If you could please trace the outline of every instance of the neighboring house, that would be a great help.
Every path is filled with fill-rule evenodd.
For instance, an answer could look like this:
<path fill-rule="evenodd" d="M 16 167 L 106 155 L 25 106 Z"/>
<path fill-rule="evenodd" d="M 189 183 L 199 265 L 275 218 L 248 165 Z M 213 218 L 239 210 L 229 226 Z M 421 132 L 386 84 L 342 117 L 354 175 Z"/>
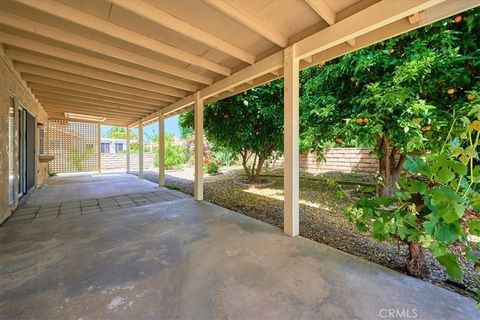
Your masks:
<path fill-rule="evenodd" d="M 101 143 L 101 153 L 108 153 L 112 154 L 119 153 L 126 151 L 126 139 L 125 139 L 124 139 L 102 138 Z M 134 143 L 138 141 L 135 139 L 131 139 L 129 143 Z"/>

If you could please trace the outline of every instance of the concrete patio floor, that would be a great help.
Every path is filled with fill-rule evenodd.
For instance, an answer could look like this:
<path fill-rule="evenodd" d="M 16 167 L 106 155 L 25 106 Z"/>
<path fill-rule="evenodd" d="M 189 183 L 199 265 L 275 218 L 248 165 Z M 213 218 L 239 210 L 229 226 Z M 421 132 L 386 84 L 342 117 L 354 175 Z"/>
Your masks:
<path fill-rule="evenodd" d="M 127 318 L 146 319 L 211 319 L 224 318 L 247 319 L 388 319 L 396 318 L 437 319 L 479 319 L 473 300 L 301 237 L 289 238 L 279 229 L 223 208 L 185 196 L 180 198 L 87 214 L 70 215 L 62 218 L 8 222 L 0 228 L 0 318 L 85 319 Z M 54 202 L 88 200 L 122 195 L 173 192 L 130 175 L 104 176 L 57 177 L 27 200 L 26 206 L 39 206 Z"/>

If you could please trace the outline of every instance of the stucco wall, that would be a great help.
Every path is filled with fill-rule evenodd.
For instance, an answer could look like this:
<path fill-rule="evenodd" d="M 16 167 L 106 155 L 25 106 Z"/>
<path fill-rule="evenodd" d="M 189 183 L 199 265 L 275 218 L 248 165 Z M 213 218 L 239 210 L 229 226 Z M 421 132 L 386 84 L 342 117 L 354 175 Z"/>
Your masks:
<path fill-rule="evenodd" d="M 0 223 L 10 216 L 12 208 L 9 205 L 8 196 L 9 196 L 8 139 L 8 119 L 11 94 L 15 98 L 16 128 L 15 132 L 18 136 L 18 107 L 20 104 L 36 116 L 37 123 L 47 123 L 48 119 L 47 115 L 21 80 L 18 75 L 13 70 L 11 62 L 6 58 L 2 47 L 0 45 Z M 14 160 L 15 190 L 17 190 L 18 182 L 18 144 L 16 143 L 14 149 Z M 43 179 L 37 174 L 40 168 L 37 156 L 37 170 L 36 185 L 43 183 Z M 36 129 L 36 150 L 38 150 L 39 142 L 38 126 Z M 15 208 L 18 202 L 18 196 L 15 194 L 15 201 L 13 208 Z M 18 141 L 18 137 L 15 137 L 15 141 Z"/>
<path fill-rule="evenodd" d="M 361 148 L 333 148 L 325 150 L 323 158 L 318 158 L 317 153 L 300 154 L 299 163 L 300 161 L 300 169 L 312 173 L 319 173 L 333 171 L 348 173 L 352 172 L 367 173 L 372 173 L 378 170 L 379 163 L 377 158 L 373 155 L 372 150 Z M 276 168 L 283 168 L 283 157 L 281 158 L 270 162 L 271 167 Z"/>
<path fill-rule="evenodd" d="M 103 153 L 101 155 L 101 166 L 102 170 L 126 170 L 126 153 L 113 154 Z M 154 169 L 153 161 L 154 159 L 154 153 L 144 153 L 144 170 L 150 169 Z M 131 171 L 138 171 L 139 159 L 138 153 L 132 153 L 130 156 L 130 161 Z"/>

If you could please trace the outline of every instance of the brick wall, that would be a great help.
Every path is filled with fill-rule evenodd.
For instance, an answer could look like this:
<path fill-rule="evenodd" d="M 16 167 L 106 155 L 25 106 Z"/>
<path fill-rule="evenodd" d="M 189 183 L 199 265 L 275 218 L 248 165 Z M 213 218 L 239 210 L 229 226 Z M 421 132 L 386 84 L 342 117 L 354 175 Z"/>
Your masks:
<path fill-rule="evenodd" d="M 13 168 L 9 168 L 9 139 L 8 141 L 9 134 L 8 130 L 10 101 L 10 96 L 14 96 L 15 108 L 15 134 L 18 135 L 18 128 L 19 124 L 18 117 L 18 106 L 22 106 L 35 116 L 37 123 L 41 123 L 46 124 L 48 120 L 47 114 L 33 96 L 21 80 L 17 72 L 15 72 L 11 63 L 6 57 L 3 49 L 0 45 L 0 223 L 10 216 L 12 210 L 17 206 L 18 200 L 18 195 L 16 191 L 14 195 L 15 201 L 12 208 L 9 203 L 9 173 L 13 173 L 14 188 L 18 191 L 18 170 L 19 166 L 18 161 L 18 136 L 15 137 L 15 142 L 13 146 Z M 35 184 L 40 186 L 43 182 L 43 175 L 40 175 L 42 168 L 37 158 L 36 165 L 36 175 Z M 37 126 L 36 135 L 35 148 L 38 155 L 39 145 L 39 130 Z"/>
<path fill-rule="evenodd" d="M 126 154 L 124 153 L 115 154 L 101 153 L 101 170 L 113 170 L 117 169 L 126 170 Z M 153 169 L 154 167 L 153 163 L 154 153 L 144 153 L 144 169 Z M 138 161 L 139 159 L 138 154 L 133 154 L 133 152 L 130 156 L 130 161 L 131 171 L 138 171 Z"/>
<path fill-rule="evenodd" d="M 300 154 L 300 169 L 312 173 L 317 173 L 335 171 L 348 173 L 353 172 L 368 173 L 372 173 L 378 170 L 378 159 L 372 154 L 372 150 L 360 148 L 334 148 L 330 149 L 326 149 L 323 159 L 317 160 L 318 156 L 316 153 Z M 281 158 L 270 162 L 271 167 L 276 168 L 283 168 L 283 157 Z"/>

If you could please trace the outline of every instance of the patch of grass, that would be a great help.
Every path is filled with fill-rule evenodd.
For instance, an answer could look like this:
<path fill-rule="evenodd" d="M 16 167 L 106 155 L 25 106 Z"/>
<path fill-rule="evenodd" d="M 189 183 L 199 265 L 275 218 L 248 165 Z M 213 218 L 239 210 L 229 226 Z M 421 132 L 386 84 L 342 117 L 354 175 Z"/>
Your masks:
<path fill-rule="evenodd" d="M 57 172 L 50 172 L 48 173 L 49 177 L 54 177 L 58 175 Z"/>
<path fill-rule="evenodd" d="M 175 185 L 167 184 L 164 186 L 168 189 L 173 190 L 180 191 L 183 190 L 179 187 Z"/>

